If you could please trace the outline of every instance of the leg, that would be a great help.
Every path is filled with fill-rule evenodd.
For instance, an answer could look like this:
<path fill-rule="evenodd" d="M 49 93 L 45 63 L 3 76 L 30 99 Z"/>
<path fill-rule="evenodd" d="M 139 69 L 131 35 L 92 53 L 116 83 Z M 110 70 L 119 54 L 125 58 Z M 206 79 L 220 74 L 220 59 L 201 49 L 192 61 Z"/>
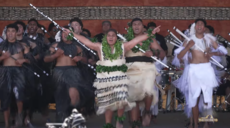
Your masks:
<path fill-rule="evenodd" d="M 193 115 L 192 117 L 191 115 L 190 120 L 189 128 L 193 128 Z"/>
<path fill-rule="evenodd" d="M 6 128 L 9 128 L 9 121 L 10 113 L 10 109 L 8 107 L 8 109 L 4 111 L 4 115 L 5 125 Z"/>
<path fill-rule="evenodd" d="M 123 115 L 124 113 L 124 109 L 118 109 L 117 112 L 117 117 L 116 124 L 116 128 L 123 128 L 124 119 L 121 119 L 125 116 Z"/>
<path fill-rule="evenodd" d="M 16 126 L 21 126 L 22 124 L 22 118 L 24 117 L 22 117 L 23 103 L 22 101 L 17 101 L 18 113 L 16 121 Z"/>
<path fill-rule="evenodd" d="M 192 108 L 192 112 L 194 121 L 194 128 L 198 128 L 198 124 L 199 112 L 198 103 L 199 105 L 199 97 L 197 100 L 196 106 Z"/>
<path fill-rule="evenodd" d="M 157 123 L 156 119 L 158 114 L 158 102 L 157 104 L 153 106 L 152 111 L 153 122 L 156 124 Z"/>
<path fill-rule="evenodd" d="M 78 90 L 75 88 L 69 88 L 69 94 L 71 101 L 71 105 L 75 107 L 79 102 L 80 99 Z"/>
<path fill-rule="evenodd" d="M 106 127 L 110 128 L 114 128 L 112 124 L 112 121 L 113 111 L 109 110 L 106 110 L 105 115 L 105 120 L 106 124 L 103 126 L 106 128 Z"/>
<path fill-rule="evenodd" d="M 23 109 L 23 102 L 21 101 L 17 101 L 18 113 L 19 114 L 21 114 Z"/>
<path fill-rule="evenodd" d="M 229 104 L 230 104 L 230 87 L 227 87 L 226 90 L 226 97 L 227 95 L 226 99 Z"/>
<path fill-rule="evenodd" d="M 146 96 L 144 100 L 145 102 L 145 112 L 144 110 L 142 125 L 144 126 L 148 126 L 150 123 L 151 119 L 151 115 L 150 108 L 152 103 L 153 97 L 154 96 Z"/>
<path fill-rule="evenodd" d="M 132 128 L 138 128 L 139 127 L 138 123 L 139 123 L 140 112 L 139 108 L 139 104 L 140 103 L 136 102 L 136 107 L 133 108 L 130 113 L 131 120 L 132 124 Z"/>

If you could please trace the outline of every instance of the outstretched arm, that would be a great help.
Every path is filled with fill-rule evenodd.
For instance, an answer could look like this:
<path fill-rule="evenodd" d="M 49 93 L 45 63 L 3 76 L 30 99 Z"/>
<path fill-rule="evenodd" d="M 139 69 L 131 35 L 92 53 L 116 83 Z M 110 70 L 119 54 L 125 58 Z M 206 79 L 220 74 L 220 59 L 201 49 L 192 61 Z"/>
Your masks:
<path fill-rule="evenodd" d="M 74 34 L 74 38 L 75 36 L 79 41 L 80 39 L 80 43 L 81 42 L 91 49 L 97 51 L 100 49 L 100 44 L 98 43 L 94 43 L 92 42 L 88 39 L 83 36 L 73 33 Z M 64 33 L 65 31 L 68 35 L 70 32 L 70 30 L 66 29 L 64 29 Z"/>
<path fill-rule="evenodd" d="M 125 51 L 129 51 L 130 50 L 139 43 L 147 39 L 148 39 L 148 35 L 146 32 L 145 34 L 135 37 L 134 39 L 124 44 Z M 156 27 L 152 32 L 152 34 L 154 34 L 160 31 L 160 26 Z"/>

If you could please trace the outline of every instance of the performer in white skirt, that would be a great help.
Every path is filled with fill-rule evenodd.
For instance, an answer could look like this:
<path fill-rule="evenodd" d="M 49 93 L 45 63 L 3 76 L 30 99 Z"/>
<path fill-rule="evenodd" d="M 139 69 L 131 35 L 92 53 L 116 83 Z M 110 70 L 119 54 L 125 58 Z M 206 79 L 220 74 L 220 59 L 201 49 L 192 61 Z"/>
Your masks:
<path fill-rule="evenodd" d="M 132 109 L 132 107 L 135 107 L 135 102 L 132 103 L 127 100 L 128 97 L 129 81 L 126 75 L 127 67 L 125 64 L 126 62 L 124 58 L 125 51 L 129 51 L 138 43 L 147 39 L 149 35 L 148 34 L 144 34 L 135 38 L 127 43 L 123 44 L 117 38 L 117 33 L 115 29 L 110 29 L 107 33 L 103 39 L 102 43 L 92 43 L 91 41 L 80 35 L 74 34 L 74 36 L 87 46 L 97 52 L 100 59 L 97 63 L 97 79 L 95 80 L 94 87 L 96 87 L 96 95 L 98 102 L 98 107 L 97 114 L 101 114 L 105 113 L 106 124 L 103 128 L 114 128 L 111 123 L 112 119 L 113 111 L 117 111 L 118 115 L 116 119 L 117 121 L 116 128 L 123 128 L 123 122 L 125 118 L 123 115 L 124 111 Z M 159 26 L 152 31 L 152 35 L 160 31 Z M 68 29 L 64 31 L 70 32 Z"/>
<path fill-rule="evenodd" d="M 138 103 L 136 107 L 132 109 L 131 114 L 132 127 L 135 128 L 140 127 L 139 117 L 140 117 L 139 107 L 144 109 L 143 119 L 142 124 L 143 126 L 147 126 L 150 124 L 151 118 L 151 113 L 150 108 L 152 104 L 155 105 L 158 101 L 158 95 L 157 91 L 153 90 L 156 77 L 158 74 L 157 70 L 150 56 L 154 55 L 160 57 L 158 58 L 163 59 L 165 55 L 165 53 L 157 42 L 153 37 L 151 37 L 146 40 L 140 43 L 142 44 L 137 46 L 147 52 L 145 54 L 135 48 L 126 53 L 126 61 L 128 68 L 127 74 L 130 79 L 131 83 L 129 87 L 129 93 L 128 91 L 129 97 L 129 101 Z M 128 29 L 128 34 L 127 32 L 126 39 L 129 41 L 135 37 L 145 34 L 143 32 L 143 24 L 141 19 L 140 18 L 136 18 L 132 20 L 131 25 Z M 148 30 L 149 33 L 152 30 Z"/>
<path fill-rule="evenodd" d="M 204 110 L 210 110 L 212 107 L 212 100 L 213 88 L 217 87 L 218 85 L 215 74 L 210 62 L 209 61 L 210 57 L 214 55 L 216 53 L 212 53 L 208 50 L 212 47 L 216 49 L 218 48 L 218 44 L 217 43 L 210 34 L 204 34 L 206 23 L 206 21 L 202 19 L 197 19 L 195 22 L 195 34 L 190 36 L 191 41 L 189 41 L 182 51 L 178 54 L 177 58 L 182 59 L 186 53 L 190 50 L 192 54 L 191 62 L 188 68 L 187 78 L 188 92 L 188 109 L 192 109 L 192 112 L 194 120 L 194 128 L 198 128 L 198 124 L 199 110 L 203 109 Z M 209 53 L 205 54 L 198 48 L 198 47 L 202 48 L 205 51 Z M 198 104 L 203 107 L 198 108 Z M 211 114 L 213 113 L 208 113 Z"/>

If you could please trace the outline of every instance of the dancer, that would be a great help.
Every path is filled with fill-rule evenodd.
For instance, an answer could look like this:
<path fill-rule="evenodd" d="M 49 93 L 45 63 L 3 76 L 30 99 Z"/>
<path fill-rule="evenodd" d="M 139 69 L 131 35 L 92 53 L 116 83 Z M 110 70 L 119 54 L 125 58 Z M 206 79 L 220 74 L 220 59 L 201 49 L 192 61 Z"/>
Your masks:
<path fill-rule="evenodd" d="M 25 80 L 25 76 L 24 72 L 25 72 L 24 68 L 22 67 L 23 63 L 29 63 L 29 61 L 30 60 L 24 59 L 24 50 L 23 45 L 16 40 L 16 37 L 18 29 L 17 25 L 13 24 L 9 24 L 7 27 L 6 34 L 7 39 L 2 44 L 1 42 L 0 49 L 1 55 L 0 60 L 3 64 L 3 65 L 0 70 L 1 74 L 0 81 L 0 89 L 1 107 L 4 112 L 5 123 L 5 127 L 8 128 L 10 127 L 9 124 L 10 106 L 9 106 L 13 97 L 15 97 L 17 103 L 18 113 L 16 121 L 16 126 L 18 126 L 22 125 L 22 118 L 23 102 L 25 98 L 25 84 L 26 84 Z"/>
<path fill-rule="evenodd" d="M 69 115 L 73 108 L 81 109 L 83 107 L 89 106 L 93 106 L 95 102 L 92 102 L 94 98 L 94 94 L 91 83 L 90 85 L 82 78 L 81 71 L 78 66 L 77 62 L 81 61 L 82 57 L 82 48 L 78 47 L 75 41 L 72 41 L 72 38 L 68 37 L 68 33 L 62 31 L 61 33 L 58 33 L 61 39 L 61 41 L 57 43 L 53 43 L 51 47 L 50 48 L 50 54 L 46 55 L 44 59 L 45 62 L 49 62 L 56 61 L 56 63 L 55 67 L 53 71 L 53 80 L 55 87 L 55 99 L 56 103 L 57 119 L 59 122 L 63 122 L 64 119 Z M 66 29 L 70 28 L 67 26 L 65 26 Z M 57 49 L 57 51 L 54 50 Z"/>
<path fill-rule="evenodd" d="M 177 57 L 178 59 L 182 59 L 190 49 L 192 55 L 191 62 L 188 69 L 187 79 L 188 85 L 188 109 L 192 109 L 192 111 L 194 122 L 194 128 L 198 128 L 198 124 L 199 110 L 204 109 L 205 111 L 209 110 L 209 115 L 213 113 L 211 113 L 212 103 L 212 98 L 213 88 L 217 87 L 218 85 L 215 74 L 210 62 L 209 61 L 210 58 L 214 53 L 209 52 L 208 50 L 211 46 L 216 49 L 218 48 L 218 45 L 215 40 L 211 35 L 205 34 L 204 34 L 206 23 L 206 21 L 202 19 L 197 19 L 195 22 L 195 34 L 191 35 L 190 39 L 192 39 L 178 55 Z M 201 51 L 199 50 L 197 46 L 201 47 L 201 48 L 207 52 L 207 54 L 205 54 Z M 204 108 L 198 108 L 198 104 L 203 107 Z M 198 72 L 201 71 L 202 69 L 202 72 Z M 207 127 L 207 125 L 204 126 Z"/>
<path fill-rule="evenodd" d="M 147 52 L 145 54 L 134 48 L 126 53 L 126 61 L 128 68 L 128 69 L 127 73 L 131 81 L 129 89 L 129 101 L 137 103 L 136 107 L 131 110 L 131 114 L 132 126 L 133 128 L 140 127 L 139 118 L 140 114 L 139 113 L 139 107 L 144 109 L 142 125 L 147 127 L 150 123 L 151 119 L 151 113 L 150 109 L 151 105 L 155 105 L 158 101 L 158 93 L 153 89 L 154 87 L 155 79 L 158 74 L 157 70 L 154 64 L 153 65 L 153 60 L 149 57 L 153 55 L 156 56 L 162 60 L 165 56 L 165 53 L 157 42 L 156 40 L 151 37 L 139 44 L 142 44 L 141 48 Z M 141 19 L 140 18 L 136 18 L 132 20 L 131 25 L 128 30 L 128 35 L 127 33 L 126 38 L 128 41 L 132 39 L 141 35 L 144 35 L 143 30 L 143 24 Z"/>

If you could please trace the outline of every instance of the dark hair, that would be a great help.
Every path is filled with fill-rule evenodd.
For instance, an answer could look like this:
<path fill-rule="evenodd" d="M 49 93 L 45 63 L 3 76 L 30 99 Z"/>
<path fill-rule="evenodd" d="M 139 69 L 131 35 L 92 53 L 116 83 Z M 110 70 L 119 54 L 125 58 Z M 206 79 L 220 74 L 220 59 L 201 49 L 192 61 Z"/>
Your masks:
<path fill-rule="evenodd" d="M 31 18 L 28 22 L 28 24 L 32 21 L 36 22 L 37 26 L 39 25 L 38 21 L 34 18 Z"/>
<path fill-rule="evenodd" d="M 84 28 L 83 29 L 83 33 L 84 31 L 89 35 L 87 36 L 91 37 L 91 34 L 89 30 Z"/>
<path fill-rule="evenodd" d="M 205 28 L 207 24 L 205 20 L 201 18 L 199 18 L 195 20 L 195 23 L 199 22 L 197 21 L 202 21 L 202 23 L 203 21 Z"/>
<path fill-rule="evenodd" d="M 141 22 L 143 21 L 139 18 L 136 18 L 132 19 L 130 26 L 131 25 L 132 27 L 133 22 L 137 21 L 141 21 Z"/>
<path fill-rule="evenodd" d="M 38 23 L 38 27 L 40 28 L 44 27 L 42 28 L 46 29 L 43 25 L 39 24 Z"/>
<path fill-rule="evenodd" d="M 18 30 L 18 26 L 17 25 L 13 23 L 14 24 L 11 24 L 7 25 L 7 29 L 10 28 L 14 28 L 17 32 Z"/>
<path fill-rule="evenodd" d="M 16 21 L 14 24 L 18 25 L 19 24 L 22 26 L 24 31 L 26 30 L 26 26 L 24 22 L 20 21 Z"/>
<path fill-rule="evenodd" d="M 106 23 L 107 23 L 111 26 L 110 27 L 112 26 L 110 21 L 104 21 L 103 20 L 102 25 Z"/>
<path fill-rule="evenodd" d="M 148 30 L 150 27 L 156 27 L 156 24 L 153 22 L 149 22 L 147 26 Z"/>
<path fill-rule="evenodd" d="M 53 30 L 51 29 L 56 26 L 54 24 L 52 21 L 49 25 L 48 30 L 49 32 Z"/>
<path fill-rule="evenodd" d="M 76 17 L 72 19 L 71 19 L 69 23 L 71 24 L 71 23 L 75 21 L 79 23 L 82 28 L 83 28 L 83 24 L 81 20 L 77 17 Z"/>
<path fill-rule="evenodd" d="M 210 32 L 214 34 L 214 32 L 215 32 L 213 27 L 209 25 L 207 25 L 206 28 L 208 28 Z"/>
<path fill-rule="evenodd" d="M 188 29 L 190 29 L 192 25 L 191 23 L 188 27 Z"/>
<path fill-rule="evenodd" d="M 116 34 L 117 34 L 117 31 L 116 30 L 111 28 L 111 29 L 108 30 L 106 34 L 107 34 L 112 31 L 113 32 Z"/>
<path fill-rule="evenodd" d="M 144 28 L 147 30 L 148 29 L 146 25 L 144 25 Z"/>

